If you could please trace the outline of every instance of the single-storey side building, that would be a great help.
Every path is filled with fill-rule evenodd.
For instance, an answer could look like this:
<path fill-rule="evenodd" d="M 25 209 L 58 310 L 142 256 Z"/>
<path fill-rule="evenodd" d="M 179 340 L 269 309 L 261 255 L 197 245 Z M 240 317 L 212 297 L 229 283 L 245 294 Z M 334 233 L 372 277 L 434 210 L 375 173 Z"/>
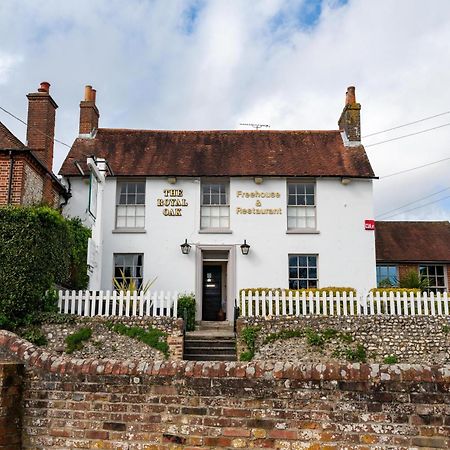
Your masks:
<path fill-rule="evenodd" d="M 220 307 L 232 318 L 234 300 L 242 288 L 280 287 L 301 288 L 344 286 L 365 289 L 376 286 L 372 182 L 375 177 L 360 138 L 360 104 L 356 103 L 354 87 L 348 89 L 344 108 L 339 121 L 339 129 L 322 131 L 284 131 L 250 130 L 179 131 L 112 129 L 98 127 L 99 114 L 93 89 L 87 85 L 84 99 L 80 105 L 80 132 L 62 166 L 60 173 L 71 188 L 71 197 L 63 212 L 70 216 L 79 216 L 94 230 L 90 247 L 91 289 L 112 290 L 114 279 L 131 278 L 141 285 L 157 277 L 151 289 L 196 293 L 198 320 L 215 320 Z"/>
<path fill-rule="evenodd" d="M 435 292 L 448 291 L 450 284 L 450 222 L 446 221 L 434 222 L 414 221 L 377 221 L 375 228 L 377 275 L 377 285 L 386 281 L 394 285 L 411 270 L 416 271 L 420 276 L 429 280 L 429 290 Z"/>

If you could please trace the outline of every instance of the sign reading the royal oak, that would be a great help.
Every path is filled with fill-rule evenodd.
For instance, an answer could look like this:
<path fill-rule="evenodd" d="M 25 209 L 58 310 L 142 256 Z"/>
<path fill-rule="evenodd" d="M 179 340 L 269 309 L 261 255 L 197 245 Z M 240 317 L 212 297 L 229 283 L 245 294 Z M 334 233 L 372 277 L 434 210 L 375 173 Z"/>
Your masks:
<path fill-rule="evenodd" d="M 281 195 L 279 192 L 247 191 L 240 191 L 240 190 L 236 192 L 236 197 L 239 199 L 249 199 L 254 201 L 252 207 L 248 207 L 244 208 L 240 206 L 236 208 L 236 214 L 241 215 L 282 215 L 282 208 L 269 208 L 265 207 L 268 200 L 276 199 L 280 199 Z"/>
<path fill-rule="evenodd" d="M 182 208 L 188 206 L 188 202 L 183 196 L 183 189 L 164 189 L 163 192 L 164 198 L 157 198 L 157 206 L 163 208 L 162 212 L 164 216 L 182 216 Z"/>

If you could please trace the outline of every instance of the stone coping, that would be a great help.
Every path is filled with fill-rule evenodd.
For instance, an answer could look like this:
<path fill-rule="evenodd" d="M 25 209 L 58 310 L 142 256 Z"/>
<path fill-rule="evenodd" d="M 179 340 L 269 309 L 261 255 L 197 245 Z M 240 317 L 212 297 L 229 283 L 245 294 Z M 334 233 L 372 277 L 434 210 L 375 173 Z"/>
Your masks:
<path fill-rule="evenodd" d="M 374 383 L 387 382 L 431 382 L 450 383 L 450 365 L 444 366 L 436 366 L 401 364 L 392 365 L 351 363 L 345 364 L 330 363 L 326 364 L 295 364 L 279 362 L 220 362 L 174 361 L 119 360 L 77 359 L 48 352 L 19 337 L 14 333 L 4 330 L 0 330 L 0 347 L 14 358 L 24 363 L 27 368 L 62 375 L 124 375 L 133 376 L 138 375 L 147 376 L 213 378 L 234 378 L 249 379 L 319 381 L 370 382 Z"/>

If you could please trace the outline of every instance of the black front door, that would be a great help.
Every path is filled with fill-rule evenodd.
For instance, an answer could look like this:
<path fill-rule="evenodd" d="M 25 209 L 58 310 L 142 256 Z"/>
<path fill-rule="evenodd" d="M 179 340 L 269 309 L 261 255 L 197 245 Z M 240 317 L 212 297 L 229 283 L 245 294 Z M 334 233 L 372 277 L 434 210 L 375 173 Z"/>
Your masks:
<path fill-rule="evenodd" d="M 221 307 L 222 295 L 222 267 L 219 265 L 205 265 L 203 268 L 203 295 L 202 316 L 202 320 L 209 321 L 214 321 L 218 320 L 218 313 Z"/>

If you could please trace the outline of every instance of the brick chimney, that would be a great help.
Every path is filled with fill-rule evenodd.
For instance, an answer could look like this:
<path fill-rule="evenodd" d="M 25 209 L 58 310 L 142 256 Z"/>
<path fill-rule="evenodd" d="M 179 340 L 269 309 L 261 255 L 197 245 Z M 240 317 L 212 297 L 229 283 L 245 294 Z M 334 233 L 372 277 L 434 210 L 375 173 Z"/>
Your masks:
<path fill-rule="evenodd" d="M 56 110 L 58 106 L 49 94 L 50 83 L 46 82 L 41 82 L 37 93 L 30 93 L 27 95 L 28 101 L 27 138 L 27 146 L 33 150 L 49 171 L 52 171 L 54 141 L 55 119 Z"/>
<path fill-rule="evenodd" d="M 345 105 L 338 122 L 339 129 L 341 132 L 345 146 L 349 147 L 361 145 L 361 133 L 360 116 L 361 104 L 356 103 L 355 88 L 352 86 L 347 88 Z"/>
<path fill-rule="evenodd" d="M 99 116 L 99 112 L 97 108 L 95 103 L 96 99 L 96 90 L 91 87 L 93 86 L 87 85 L 85 88 L 85 96 L 84 100 L 80 102 L 80 115 L 79 132 L 80 136 L 91 136 L 93 131 L 95 131 L 98 127 Z"/>

